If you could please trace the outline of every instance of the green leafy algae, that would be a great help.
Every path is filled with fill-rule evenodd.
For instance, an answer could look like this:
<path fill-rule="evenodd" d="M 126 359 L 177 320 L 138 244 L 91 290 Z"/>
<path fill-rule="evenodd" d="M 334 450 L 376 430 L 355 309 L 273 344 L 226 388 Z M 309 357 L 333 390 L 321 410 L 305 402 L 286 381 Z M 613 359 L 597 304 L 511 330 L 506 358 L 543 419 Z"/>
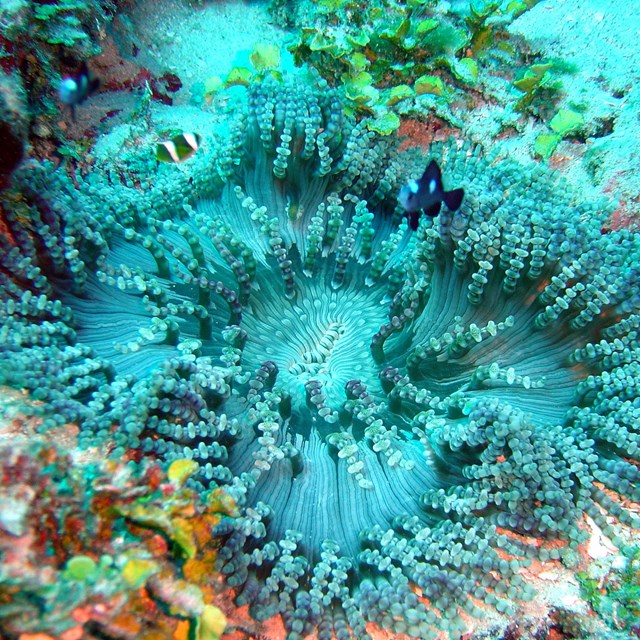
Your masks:
<path fill-rule="evenodd" d="M 580 113 L 567 109 L 560 109 L 548 123 L 550 128 L 555 132 L 562 137 L 577 130 L 584 125 L 584 117 Z"/>
<path fill-rule="evenodd" d="M 448 95 L 450 101 L 463 100 L 469 87 L 482 90 L 487 74 L 495 73 L 496 59 L 504 66 L 505 55 L 517 61 L 518 53 L 515 47 L 510 45 L 506 28 L 513 19 L 536 2 L 502 3 L 459 3 L 454 6 L 429 1 L 404 3 L 395 1 L 390 3 L 373 2 L 362 5 L 346 2 L 337 4 L 332 12 L 320 11 L 307 17 L 299 16 L 297 41 L 289 47 L 297 65 L 311 64 L 331 83 L 341 80 L 347 87 L 346 97 L 353 102 L 353 112 L 363 114 L 397 109 L 398 100 L 388 100 L 386 90 L 398 86 L 420 86 L 419 78 L 438 77 L 443 86 L 403 97 L 402 112 L 418 115 L 427 110 L 433 110 L 442 117 L 449 120 L 449 110 L 443 106 L 419 99 L 422 94 Z M 367 72 L 370 88 L 361 87 L 356 94 L 352 89 L 354 82 L 359 83 L 363 72 Z"/>
<path fill-rule="evenodd" d="M 98 568 L 96 563 L 91 557 L 84 555 L 78 555 L 69 559 L 64 570 L 63 574 L 65 578 L 81 581 L 88 580 L 97 575 Z"/>
<path fill-rule="evenodd" d="M 562 138 L 559 134 L 539 134 L 534 143 L 534 152 L 545 160 L 548 160 L 554 152 Z"/>

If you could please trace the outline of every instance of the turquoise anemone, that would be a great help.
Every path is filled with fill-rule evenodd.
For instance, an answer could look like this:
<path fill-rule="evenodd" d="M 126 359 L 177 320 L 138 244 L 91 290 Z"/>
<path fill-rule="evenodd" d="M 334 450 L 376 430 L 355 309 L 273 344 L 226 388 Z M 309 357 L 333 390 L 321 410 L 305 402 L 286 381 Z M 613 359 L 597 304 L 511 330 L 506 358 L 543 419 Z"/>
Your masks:
<path fill-rule="evenodd" d="M 532 592 L 518 572 L 532 558 L 559 558 L 585 538 L 580 525 L 585 512 L 620 544 L 604 513 L 637 527 L 640 522 L 621 507 L 616 496 L 638 499 L 639 368 L 638 355 L 640 239 L 627 231 L 600 233 L 607 206 L 580 203 L 558 176 L 539 166 L 524 167 L 462 143 L 433 144 L 429 154 L 444 168 L 447 184 L 463 185 L 466 195 L 460 211 L 423 219 L 417 233 L 409 232 L 394 200 L 402 183 L 422 169 L 425 160 L 345 118 L 337 96 L 329 87 L 267 80 L 250 88 L 244 113 L 231 119 L 226 136 L 207 139 L 197 157 L 181 166 L 107 165 L 73 181 L 48 167 L 23 178 L 26 203 L 2 209 L 8 236 L 2 240 L 2 374 L 5 382 L 28 389 L 42 404 L 48 421 L 77 420 L 85 443 L 113 442 L 115 457 L 132 450 L 167 461 L 186 456 L 200 463 L 194 481 L 203 491 L 222 486 L 235 498 L 242 514 L 219 524 L 219 570 L 257 619 L 281 614 L 291 640 L 316 631 L 319 638 L 367 638 L 367 623 L 418 638 L 434 638 L 437 629 L 461 630 L 460 611 L 480 615 L 479 600 L 511 615 Z M 535 544 L 539 539 L 563 542 L 553 547 Z"/>

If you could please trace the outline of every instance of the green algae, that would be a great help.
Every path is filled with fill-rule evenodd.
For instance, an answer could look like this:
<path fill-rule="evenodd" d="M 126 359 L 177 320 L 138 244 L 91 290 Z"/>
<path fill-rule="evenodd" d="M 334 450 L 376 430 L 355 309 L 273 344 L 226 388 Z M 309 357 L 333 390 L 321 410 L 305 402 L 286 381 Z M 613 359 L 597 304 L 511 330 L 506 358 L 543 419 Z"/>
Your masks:
<path fill-rule="evenodd" d="M 511 45 L 506 28 L 514 18 L 533 6 L 537 2 L 497 3 L 461 3 L 455 6 L 426 2 L 371 3 L 357 7 L 350 3 L 337 3 L 330 14 L 318 8 L 298 17 L 296 40 L 289 48 L 297 65 L 310 64 L 331 84 L 344 83 L 353 113 L 362 115 L 389 111 L 420 117 L 431 111 L 456 125 L 446 102 L 466 100 L 469 88 L 482 91 L 496 65 L 494 59 L 500 59 L 503 66 L 505 56 L 515 61 L 520 55 L 515 45 Z M 415 95 L 390 96 L 387 91 L 404 86 L 416 87 Z M 420 97 L 426 95 L 447 96 L 447 100 L 439 103 Z M 367 86 L 362 85 L 363 73 L 367 73 Z M 427 85 L 424 77 L 438 78 Z M 358 92 L 353 91 L 354 84 L 358 86 Z"/>
<path fill-rule="evenodd" d="M 560 136 L 563 137 L 570 133 L 572 133 L 584 125 L 584 117 L 578 112 L 568 109 L 560 109 L 549 122 L 549 127 Z"/>
<path fill-rule="evenodd" d="M 73 580 L 82 581 L 88 580 L 96 576 L 98 572 L 98 568 L 96 562 L 91 557 L 84 555 L 79 555 L 73 557 L 68 560 L 63 574 L 66 578 Z"/>
<path fill-rule="evenodd" d="M 593 564 L 586 570 L 576 574 L 581 590 L 582 595 L 590 604 L 593 609 L 614 633 L 623 631 L 628 633 L 630 637 L 635 636 L 640 632 L 640 549 L 636 547 L 622 549 L 622 555 L 618 556 L 609 567 L 604 567 L 599 564 Z"/>

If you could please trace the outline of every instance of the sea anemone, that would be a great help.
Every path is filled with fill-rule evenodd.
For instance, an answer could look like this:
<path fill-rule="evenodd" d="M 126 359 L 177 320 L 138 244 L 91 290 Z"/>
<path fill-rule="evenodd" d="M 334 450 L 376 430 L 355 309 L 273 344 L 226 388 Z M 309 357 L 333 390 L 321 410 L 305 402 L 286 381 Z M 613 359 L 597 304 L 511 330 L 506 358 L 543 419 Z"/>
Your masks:
<path fill-rule="evenodd" d="M 23 202 L 2 208 L 7 234 L 2 247 L 2 378 L 40 400 L 47 421 L 78 421 L 85 444 L 112 442 L 114 456 L 150 455 L 166 462 L 187 456 L 200 464 L 192 483 L 203 492 L 223 486 L 239 506 L 241 516 L 224 518 L 215 531 L 222 541 L 217 563 L 237 598 L 259 620 L 280 614 L 291 640 L 316 631 L 319 638 L 367 638 L 367 623 L 418 638 L 435 638 L 436 629 L 461 630 L 461 610 L 480 616 L 480 600 L 510 615 L 533 592 L 517 572 L 533 558 L 557 558 L 582 542 L 581 516 L 587 512 L 618 544 L 623 544 L 603 515 L 608 512 L 632 527 L 640 522 L 620 506 L 617 495 L 638 500 L 639 365 L 638 356 L 640 238 L 625 230 L 601 234 L 608 205 L 580 202 L 557 175 L 538 165 L 525 167 L 465 143 L 432 144 L 429 153 L 443 168 L 446 183 L 466 189 L 461 210 L 423 219 L 416 233 L 409 231 L 395 200 L 400 186 L 423 169 L 426 160 L 346 118 L 337 94 L 325 85 L 267 79 L 250 87 L 243 115 L 231 118 L 226 133 L 206 138 L 199 153 L 185 164 L 156 167 L 149 154 L 123 171 L 112 164 L 71 180 L 47 167 L 23 178 Z"/>

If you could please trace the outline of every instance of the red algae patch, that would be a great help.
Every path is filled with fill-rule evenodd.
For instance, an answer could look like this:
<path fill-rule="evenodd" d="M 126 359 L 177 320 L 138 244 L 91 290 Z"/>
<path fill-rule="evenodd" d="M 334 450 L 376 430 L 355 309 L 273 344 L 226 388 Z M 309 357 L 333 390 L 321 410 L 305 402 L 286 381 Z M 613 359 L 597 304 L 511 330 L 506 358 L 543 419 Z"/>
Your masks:
<path fill-rule="evenodd" d="M 403 138 L 398 149 L 403 150 L 414 147 L 419 147 L 427 151 L 429 146 L 433 141 L 445 141 L 449 136 L 454 136 L 460 132 L 451 127 L 444 121 L 438 118 L 433 118 L 426 123 L 420 120 L 414 119 L 403 119 L 398 132 L 400 138 Z"/>

